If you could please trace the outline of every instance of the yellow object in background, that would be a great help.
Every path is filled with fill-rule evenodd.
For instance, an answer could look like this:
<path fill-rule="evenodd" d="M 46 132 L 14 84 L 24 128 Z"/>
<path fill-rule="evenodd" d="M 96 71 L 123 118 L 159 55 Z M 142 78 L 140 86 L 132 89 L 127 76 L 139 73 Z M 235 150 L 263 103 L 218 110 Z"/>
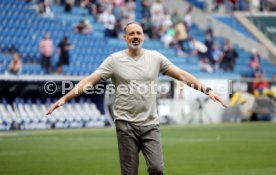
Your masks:
<path fill-rule="evenodd" d="M 246 99 L 241 97 L 241 93 L 239 92 L 235 92 L 233 96 L 230 101 L 230 105 L 233 106 L 237 105 L 238 104 L 244 104 L 246 101 Z"/>

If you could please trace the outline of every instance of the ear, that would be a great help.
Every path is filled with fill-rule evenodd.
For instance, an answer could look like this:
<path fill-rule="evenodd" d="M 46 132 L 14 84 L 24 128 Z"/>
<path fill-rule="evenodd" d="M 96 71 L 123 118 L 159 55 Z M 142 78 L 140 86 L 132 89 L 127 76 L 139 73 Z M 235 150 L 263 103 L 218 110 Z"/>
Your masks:
<path fill-rule="evenodd" d="M 125 33 L 124 36 L 124 40 L 127 41 L 127 38 L 125 37 L 127 37 Z"/>

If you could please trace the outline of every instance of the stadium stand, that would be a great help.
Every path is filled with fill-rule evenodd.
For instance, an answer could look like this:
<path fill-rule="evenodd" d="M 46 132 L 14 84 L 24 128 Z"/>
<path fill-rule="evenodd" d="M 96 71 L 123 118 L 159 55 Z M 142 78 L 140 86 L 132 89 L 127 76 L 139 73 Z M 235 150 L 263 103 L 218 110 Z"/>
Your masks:
<path fill-rule="evenodd" d="M 3 22 L 7 24 L 7 25 L 1 27 L 5 30 L 1 33 L 2 43 L 2 51 L 6 51 L 12 48 L 16 48 L 23 57 L 24 63 L 23 74 L 46 74 L 43 70 L 39 69 L 40 55 L 38 49 L 39 40 L 43 37 L 44 33 L 48 31 L 53 39 L 54 44 L 56 47 L 58 41 L 66 34 L 71 42 L 75 45 L 75 49 L 71 53 L 71 62 L 69 66 L 64 66 L 63 69 L 65 75 L 87 75 L 95 70 L 108 54 L 123 49 L 125 44 L 122 40 L 116 39 L 108 39 L 103 36 L 103 26 L 96 22 L 94 18 L 88 15 L 86 9 L 78 7 L 74 7 L 72 13 L 68 14 L 64 12 L 62 7 L 57 5 L 53 5 L 53 10 L 56 16 L 54 20 L 36 15 L 35 10 L 29 9 L 30 4 L 27 4 L 21 1 L 14 1 L 17 3 L 12 3 L 9 1 L 5 1 L 1 3 L 1 12 L 5 18 Z M 194 60 L 192 61 L 183 61 L 182 67 L 187 67 L 188 71 L 192 71 L 199 76 L 206 76 L 198 69 L 193 69 L 196 65 L 197 60 L 196 56 L 191 58 L 187 56 L 180 57 L 175 55 L 173 50 L 163 48 L 161 42 L 157 41 L 148 41 L 144 44 L 145 48 L 155 49 L 172 59 L 172 61 L 178 64 L 178 60 Z M 93 25 L 93 34 L 84 36 L 74 33 L 72 29 L 74 25 L 84 18 L 88 18 Z M 202 33 L 199 39 L 203 40 L 203 32 L 199 30 L 196 26 L 193 26 L 192 34 Z M 52 66 L 54 67 L 58 60 L 57 56 L 55 53 L 52 59 Z M 16 11 L 19 13 L 10 13 L 6 10 L 10 7 Z M 234 73 L 228 73 L 228 76 L 239 77 L 239 75 Z M 222 75 L 214 73 L 214 77 Z M 2 66 L 1 73 L 6 69 Z M 10 62 L 5 62 L 5 67 Z"/>
<path fill-rule="evenodd" d="M 238 31 L 247 37 L 257 42 L 256 38 L 250 33 L 238 22 L 231 16 L 215 16 L 215 18 L 222 22 L 231 27 L 235 30 Z"/>
<path fill-rule="evenodd" d="M 2 1 L 0 7 L 3 20 L 1 27 L 2 31 L 0 35 L 2 41 L 1 44 L 2 52 L 13 49 L 16 49 L 22 56 L 24 63 L 22 74 L 45 74 L 44 70 L 39 68 L 40 56 L 38 49 L 39 40 L 43 37 L 44 33 L 49 32 L 53 40 L 55 47 L 64 35 L 68 36 L 70 42 L 74 44 L 75 48 L 71 52 L 71 58 L 70 65 L 62 67 L 65 75 L 87 75 L 95 70 L 107 55 L 113 52 L 124 48 L 125 44 L 121 39 L 110 39 L 103 36 L 104 27 L 96 21 L 95 17 L 89 15 L 86 9 L 79 7 L 74 7 L 71 13 L 69 14 L 65 12 L 62 6 L 58 5 L 53 5 L 52 8 L 56 17 L 53 19 L 43 17 L 38 15 L 34 10 L 30 9 L 30 4 L 20 1 Z M 158 50 L 169 58 L 176 64 L 200 77 L 205 77 L 205 73 L 202 73 L 198 67 L 197 69 L 197 57 L 185 56 L 176 56 L 173 50 L 163 48 L 161 42 L 149 40 L 145 42 L 145 48 L 148 48 Z M 251 74 L 246 70 L 247 66 L 248 53 L 247 53 L 237 46 L 235 46 L 235 49 L 239 50 L 239 55 L 238 62 L 243 63 L 231 73 L 226 73 L 229 78 L 235 78 Z M 82 19 L 89 19 L 93 26 L 93 34 L 84 36 L 77 34 L 73 31 L 73 26 L 78 23 Z M 190 34 L 202 42 L 204 41 L 204 31 L 202 31 L 194 24 Z M 3 73 L 10 61 L 8 56 L 6 60 L 0 59 L 2 63 L 1 69 L 1 73 Z M 54 69 L 58 61 L 58 57 L 55 53 L 51 60 Z M 211 77 L 217 77 L 223 76 L 220 72 L 211 74 Z M 16 13 L 12 13 L 7 9 L 12 9 L 16 11 Z M 273 74 L 268 71 L 267 74 L 269 78 Z M 270 65 L 266 60 L 263 64 Z M 135 12 L 140 12 L 139 8 Z M 266 70 L 272 69 L 271 67 Z M 139 20 L 139 14 L 137 18 Z"/>
<path fill-rule="evenodd" d="M 109 54 L 123 49 L 127 46 L 122 39 L 116 38 L 109 38 L 104 36 L 104 26 L 98 22 L 96 17 L 92 15 L 84 8 L 78 6 L 74 6 L 71 13 L 65 12 L 63 6 L 55 4 L 51 6 L 55 18 L 49 18 L 39 15 L 32 7 L 36 4 L 18 0 L 0 0 L 0 18 L 1 22 L 0 27 L 0 47 L 1 51 L 0 56 L 0 74 L 5 74 L 12 59 L 11 53 L 15 51 L 19 52 L 23 61 L 22 75 L 42 76 L 47 75 L 40 65 L 41 57 L 39 52 L 38 43 L 46 32 L 50 32 L 55 48 L 55 52 L 51 60 L 52 67 L 55 69 L 58 61 L 58 56 L 56 50 L 58 43 L 64 36 L 68 36 L 70 43 L 74 44 L 74 49 L 70 51 L 70 64 L 62 66 L 63 75 L 68 76 L 81 76 L 88 75 L 96 69 Z M 39 100 L 16 98 L 10 103 L 5 99 L 2 99 L 0 105 L 1 115 L 0 130 L 8 130 L 13 128 L 26 129 L 70 128 L 89 127 L 99 127 L 108 125 L 108 118 L 100 113 L 95 104 L 87 99 L 81 99 L 79 102 L 73 101 L 66 105 L 55 113 L 50 119 L 43 117 L 49 104 L 53 102 L 53 99 L 48 99 L 46 103 Z M 211 73 L 202 72 L 198 65 L 199 60 L 197 55 L 176 55 L 174 48 L 164 48 L 163 44 L 158 40 L 147 39 L 144 45 L 145 48 L 157 50 L 169 58 L 175 64 L 201 78 L 219 78 L 234 79 L 251 76 L 252 73 L 248 66 L 250 58 L 250 53 L 244 50 L 237 45 L 234 45 L 234 49 L 238 51 L 238 57 L 233 71 L 227 72 L 215 71 Z M 73 27 L 82 19 L 89 20 L 93 27 L 93 31 L 91 34 L 83 35 L 74 32 Z M 267 59 L 261 57 L 261 65 L 264 69 L 266 78 L 271 78 L 276 72 L 276 66 L 272 65 Z M 200 30 L 195 23 L 193 24 L 189 34 L 194 37 L 200 42 L 204 42 L 204 31 Z M 136 0 L 136 18 L 139 22 L 142 18 L 141 13 L 142 9 L 140 5 L 142 1 Z M 201 1 L 188 1 L 190 2 L 204 9 L 204 3 Z M 221 45 L 223 42 L 223 38 L 216 37 L 215 41 Z M 233 23 L 227 19 L 219 19 L 227 23 Z"/>

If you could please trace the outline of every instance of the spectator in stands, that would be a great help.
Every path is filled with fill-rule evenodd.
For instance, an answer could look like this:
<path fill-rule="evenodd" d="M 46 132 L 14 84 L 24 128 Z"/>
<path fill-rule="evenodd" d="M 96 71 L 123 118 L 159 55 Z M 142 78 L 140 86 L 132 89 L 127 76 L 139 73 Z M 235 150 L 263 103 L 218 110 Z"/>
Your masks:
<path fill-rule="evenodd" d="M 19 54 L 16 52 L 15 53 L 14 51 L 12 60 L 9 65 L 8 73 L 16 75 L 20 74 L 22 69 L 22 61 Z"/>
<path fill-rule="evenodd" d="M 187 31 L 188 35 L 192 26 L 192 14 L 193 6 L 190 5 L 184 15 L 184 17 L 183 21 L 186 26 Z"/>
<path fill-rule="evenodd" d="M 205 32 L 205 34 L 210 34 L 212 39 L 214 40 L 213 29 L 213 21 L 211 17 L 208 17 L 207 28 Z"/>
<path fill-rule="evenodd" d="M 150 4 L 149 0 L 143 0 L 141 1 L 142 9 L 142 16 L 143 18 L 147 18 L 147 20 L 150 20 L 151 16 L 150 12 L 151 6 L 151 2 Z"/>
<path fill-rule="evenodd" d="M 225 13 L 231 13 L 236 10 L 244 11 L 248 11 L 248 10 L 252 12 L 257 11 L 275 11 L 276 7 L 276 5 L 275 0 L 215 0 L 215 5 L 213 11 L 217 11 Z M 210 5 L 213 3 L 210 0 L 206 2 Z"/>
<path fill-rule="evenodd" d="M 224 50 L 223 54 L 224 52 L 222 59 L 218 62 L 220 62 L 220 68 L 224 71 L 233 71 L 234 69 L 235 63 L 238 56 L 238 54 L 232 46 L 229 40 L 227 39 L 225 39 L 224 46 Z"/>
<path fill-rule="evenodd" d="M 15 52 L 18 52 L 18 48 L 13 44 L 10 44 L 6 47 L 1 48 L 1 43 L 0 46 L 1 50 L 2 49 L 4 54 L 11 54 Z"/>
<path fill-rule="evenodd" d="M 190 50 L 189 54 L 192 55 L 199 55 L 200 53 L 200 57 L 201 57 L 206 54 L 208 49 L 205 44 L 200 41 L 195 39 L 194 37 L 190 37 L 189 40 L 189 44 Z"/>
<path fill-rule="evenodd" d="M 174 42 L 175 29 L 172 27 L 168 27 L 170 28 L 167 28 L 164 34 L 161 38 L 161 40 L 163 43 L 165 48 L 169 48 Z"/>
<path fill-rule="evenodd" d="M 120 30 L 121 28 L 123 33 L 123 27 L 121 26 L 124 26 L 129 23 L 135 21 L 136 16 L 135 13 L 136 5 L 134 1 L 133 0 L 129 0 L 131 1 L 126 2 L 122 9 L 122 17 Z"/>
<path fill-rule="evenodd" d="M 212 53 L 214 40 L 211 35 L 210 33 L 206 33 L 205 36 L 205 38 L 204 43 L 207 48 L 206 57 L 208 57 L 212 64 Z"/>
<path fill-rule="evenodd" d="M 182 19 L 180 15 L 179 14 L 178 9 L 174 9 L 174 11 L 171 17 L 171 18 L 173 25 L 176 25 L 178 22 L 179 21 L 183 20 Z"/>
<path fill-rule="evenodd" d="M 212 50 L 212 52 L 211 63 L 215 71 L 219 71 L 220 69 L 219 64 L 220 66 L 220 60 L 222 60 L 223 54 L 223 53 L 219 47 L 220 46 L 216 43 L 214 43 Z"/>
<path fill-rule="evenodd" d="M 113 6 L 113 10 L 112 10 L 115 17 L 116 21 L 120 21 L 124 15 L 125 12 L 123 12 L 128 10 L 125 10 L 126 8 L 123 0 L 115 0 L 112 2 Z"/>
<path fill-rule="evenodd" d="M 64 36 L 62 41 L 58 44 L 58 49 L 59 61 L 57 67 L 57 72 L 59 75 L 62 71 L 62 65 L 69 65 L 70 58 L 68 57 L 70 56 L 69 53 L 70 50 L 73 49 L 73 45 L 72 45 L 68 42 L 68 38 L 65 36 Z"/>
<path fill-rule="evenodd" d="M 111 2 L 111 0 L 95 0 L 97 1 L 96 5 L 97 3 L 97 12 L 99 15 L 103 13 L 108 9 L 112 9 L 112 5 L 113 6 Z"/>
<path fill-rule="evenodd" d="M 111 78 L 115 86 L 116 98 L 113 112 L 116 127 L 121 168 L 121 175 L 138 175 L 139 152 L 142 151 L 146 160 L 148 168 L 148 174 L 153 175 L 164 175 L 164 166 L 161 141 L 160 140 L 160 133 L 159 122 L 156 107 L 156 103 L 157 93 L 151 89 L 152 85 L 156 85 L 158 81 L 158 77 L 161 72 L 173 78 L 185 83 L 195 89 L 205 93 L 211 99 L 220 103 L 222 106 L 227 107 L 225 103 L 212 89 L 207 87 L 192 75 L 174 65 L 163 55 L 156 51 L 147 50 L 142 48 L 144 37 L 142 27 L 137 23 L 132 23 L 125 27 L 125 41 L 127 42 L 128 48 L 110 55 L 106 59 L 96 71 L 81 81 L 68 93 L 62 97 L 49 108 L 46 115 L 50 115 L 54 110 L 63 105 L 68 101 L 80 95 L 102 79 L 105 80 Z M 141 86 L 143 90 L 141 92 Z"/>
<path fill-rule="evenodd" d="M 171 17 L 167 10 L 168 9 L 164 9 L 163 22 L 161 26 L 160 25 L 159 34 L 159 38 L 164 44 L 167 49 L 171 44 L 173 40 L 173 38 L 172 34 L 175 34 L 174 29 L 172 25 Z"/>
<path fill-rule="evenodd" d="M 164 31 L 165 31 L 173 25 L 171 18 L 171 15 L 169 14 L 167 9 L 165 7 L 163 17 L 163 21 L 162 26 Z"/>
<path fill-rule="evenodd" d="M 260 0 L 251 0 L 250 7 L 250 11 L 255 12 L 253 11 L 258 11 L 260 7 Z"/>
<path fill-rule="evenodd" d="M 152 29 L 151 31 L 152 27 L 151 24 L 150 19 L 149 19 L 145 17 L 143 19 L 142 17 L 141 24 L 142 27 L 146 38 L 152 38 Z M 124 26 L 126 26 L 125 24 Z"/>
<path fill-rule="evenodd" d="M 136 16 L 135 18 L 135 14 L 136 4 L 134 0 L 129 0 L 125 3 L 125 7 L 126 11 L 125 12 L 124 11 L 125 15 L 130 15 L 133 20 L 135 20 Z"/>
<path fill-rule="evenodd" d="M 44 38 L 40 41 L 39 46 L 39 50 L 41 54 L 42 58 L 41 57 L 41 62 L 42 68 L 47 72 L 45 73 L 50 73 L 51 69 L 52 69 L 51 62 L 51 58 L 53 53 L 53 49 L 54 49 L 53 43 L 50 37 L 50 33 L 46 32 L 48 33 L 45 33 Z"/>
<path fill-rule="evenodd" d="M 225 3 L 226 9 L 228 13 L 232 13 L 232 12 L 237 10 L 237 0 L 227 0 L 229 1 L 225 1 Z"/>
<path fill-rule="evenodd" d="M 249 68 L 250 68 L 252 72 L 252 76 L 254 77 L 256 75 L 254 75 L 257 70 L 257 72 L 260 71 L 256 69 L 260 69 L 261 65 L 260 64 L 260 60 L 261 62 L 260 56 L 258 52 L 254 47 L 252 50 L 252 51 L 249 62 Z"/>
<path fill-rule="evenodd" d="M 71 13 L 72 9 L 73 5 L 74 7 L 75 1 L 76 0 L 65 0 L 64 9 L 65 12 Z"/>
<path fill-rule="evenodd" d="M 248 11 L 249 9 L 249 3 L 251 3 L 247 0 L 238 0 L 237 4 L 239 12 L 240 11 Z"/>
<path fill-rule="evenodd" d="M 104 33 L 106 37 L 112 37 L 116 38 L 118 35 L 117 31 L 116 30 L 116 20 L 114 14 L 112 14 L 112 8 L 108 8 L 105 12 L 100 15 L 99 20 L 104 26 L 105 27 L 105 31 Z"/>
<path fill-rule="evenodd" d="M 211 65 L 210 60 L 208 57 L 204 56 L 202 57 L 200 57 L 199 60 L 198 65 L 201 71 L 211 73 L 215 70 L 213 68 Z"/>
<path fill-rule="evenodd" d="M 270 11 L 274 11 L 275 13 L 276 9 L 276 4 L 275 0 L 268 0 L 268 6 L 267 4 L 268 8 L 266 8 Z"/>
<path fill-rule="evenodd" d="M 85 8 L 87 9 L 90 14 L 94 14 L 93 12 L 94 8 L 93 10 L 94 7 L 93 6 L 94 4 L 90 2 L 92 1 L 88 0 L 82 0 L 80 4 L 80 7 Z"/>
<path fill-rule="evenodd" d="M 223 4 L 223 0 L 215 0 L 215 5 L 213 11 L 217 12 L 218 11 L 219 11 L 222 4 Z"/>
<path fill-rule="evenodd" d="M 191 55 L 198 55 L 199 59 L 198 65 L 201 71 L 204 71 L 209 73 L 213 72 L 213 67 L 211 66 L 211 62 L 209 57 L 208 59 L 207 53 L 208 49 L 205 44 L 197 40 L 192 37 L 190 39 L 190 43 Z"/>
<path fill-rule="evenodd" d="M 153 2 L 150 9 L 151 16 L 156 14 L 159 15 L 163 15 L 164 13 L 164 7 L 162 3 L 162 0 L 155 0 L 154 4 Z"/>
<path fill-rule="evenodd" d="M 54 14 L 51 9 L 50 5 L 48 1 L 40 1 L 38 7 L 39 5 L 39 13 L 43 16 L 51 18 L 54 18 Z"/>
<path fill-rule="evenodd" d="M 74 28 L 74 31 L 80 34 L 84 34 L 83 35 L 87 34 L 91 34 L 93 30 L 92 27 L 93 29 L 92 25 L 88 19 L 84 20 L 81 20 L 78 25 L 77 24 Z"/>
<path fill-rule="evenodd" d="M 269 85 L 268 81 L 265 79 L 263 71 L 260 70 L 258 73 L 256 71 L 255 76 L 253 82 L 253 93 L 255 96 L 259 96 L 264 94 L 264 90 L 267 89 L 268 89 Z"/>
<path fill-rule="evenodd" d="M 160 30 L 163 23 L 164 9 L 164 7 L 161 0 L 157 0 L 152 4 L 151 9 L 151 16 L 152 32 L 152 38 L 155 39 L 160 39 L 158 38 L 162 35 L 160 35 Z"/>
<path fill-rule="evenodd" d="M 252 74 L 254 78 L 255 77 L 259 77 L 264 76 L 264 72 L 260 65 L 261 64 L 257 64 L 254 69 Z"/>
<path fill-rule="evenodd" d="M 263 12 L 263 11 L 267 9 L 267 1 L 269 0 L 259 0 L 259 11 Z"/>
<path fill-rule="evenodd" d="M 106 0 L 81 0 L 80 5 L 82 8 L 86 8 L 90 14 L 91 14 L 97 18 L 98 20 L 99 15 L 104 12 L 106 8 L 112 7 L 112 3 L 110 1 Z"/>
<path fill-rule="evenodd" d="M 185 52 L 189 53 L 190 52 L 189 45 L 188 36 L 185 25 L 184 24 L 181 20 L 175 25 L 175 38 L 178 45 L 185 54 Z"/>

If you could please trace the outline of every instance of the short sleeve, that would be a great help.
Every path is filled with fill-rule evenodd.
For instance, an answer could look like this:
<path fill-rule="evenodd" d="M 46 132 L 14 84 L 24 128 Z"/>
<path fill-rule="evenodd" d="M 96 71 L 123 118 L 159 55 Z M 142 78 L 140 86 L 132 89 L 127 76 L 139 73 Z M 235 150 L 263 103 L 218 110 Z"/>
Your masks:
<path fill-rule="evenodd" d="M 166 57 L 162 54 L 158 52 L 155 53 L 157 53 L 159 58 L 160 58 L 160 72 L 164 74 L 169 67 L 173 65 L 173 63 L 169 60 L 168 59 L 167 57 Z"/>
<path fill-rule="evenodd" d="M 112 76 L 113 72 L 113 59 L 110 55 L 109 57 L 107 57 L 103 63 L 96 69 L 98 70 L 95 70 L 95 73 L 99 75 L 103 80 L 107 80 L 108 79 Z"/>

